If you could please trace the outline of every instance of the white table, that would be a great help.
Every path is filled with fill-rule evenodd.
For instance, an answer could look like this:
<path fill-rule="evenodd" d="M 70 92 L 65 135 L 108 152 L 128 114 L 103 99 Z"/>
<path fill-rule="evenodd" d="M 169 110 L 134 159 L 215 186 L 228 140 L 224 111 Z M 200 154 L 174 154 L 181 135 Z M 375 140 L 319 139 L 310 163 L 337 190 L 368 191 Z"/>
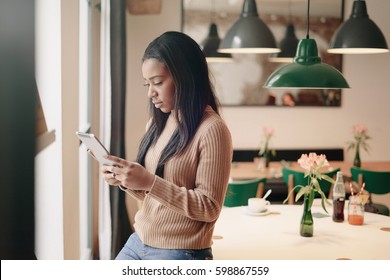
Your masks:
<path fill-rule="evenodd" d="M 271 205 L 269 210 L 280 213 L 263 216 L 252 216 L 247 214 L 245 206 L 228 208 L 224 207 L 214 229 L 213 253 L 216 260 L 221 259 L 238 260 L 242 259 L 253 260 L 287 260 L 291 259 L 302 260 L 310 259 L 319 260 L 351 259 L 376 260 L 390 260 L 390 217 L 365 212 L 364 225 L 356 226 L 348 224 L 347 217 L 347 210 L 345 210 L 345 221 L 341 223 L 332 222 L 332 206 L 326 206 L 329 214 L 325 213 L 316 200 L 312 208 L 313 217 L 317 214 L 330 216 L 319 218 L 314 217 L 314 237 L 302 237 L 299 233 L 299 227 L 303 209 L 303 205 Z"/>

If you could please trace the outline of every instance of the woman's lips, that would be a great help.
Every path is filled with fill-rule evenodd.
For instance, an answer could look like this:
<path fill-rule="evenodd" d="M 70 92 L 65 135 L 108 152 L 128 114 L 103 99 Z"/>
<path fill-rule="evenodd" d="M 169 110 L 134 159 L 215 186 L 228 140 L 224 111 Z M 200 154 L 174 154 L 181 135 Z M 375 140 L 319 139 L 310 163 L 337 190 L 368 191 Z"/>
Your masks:
<path fill-rule="evenodd" d="M 153 104 L 154 104 L 156 108 L 160 108 L 161 107 L 163 103 L 161 102 L 153 102 Z"/>

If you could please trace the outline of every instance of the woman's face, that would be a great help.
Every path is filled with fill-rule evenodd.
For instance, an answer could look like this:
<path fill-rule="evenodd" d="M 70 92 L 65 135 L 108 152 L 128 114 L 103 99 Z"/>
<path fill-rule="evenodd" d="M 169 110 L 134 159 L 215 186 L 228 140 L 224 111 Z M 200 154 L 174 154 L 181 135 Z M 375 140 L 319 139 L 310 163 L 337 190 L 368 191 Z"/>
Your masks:
<path fill-rule="evenodd" d="M 151 100 L 155 107 L 161 110 L 162 112 L 167 113 L 171 112 L 175 107 L 175 87 L 173 79 L 171 75 L 168 70 L 164 64 L 155 59 L 148 59 L 143 62 L 142 67 L 142 72 L 145 84 L 148 88 L 148 96 Z"/>

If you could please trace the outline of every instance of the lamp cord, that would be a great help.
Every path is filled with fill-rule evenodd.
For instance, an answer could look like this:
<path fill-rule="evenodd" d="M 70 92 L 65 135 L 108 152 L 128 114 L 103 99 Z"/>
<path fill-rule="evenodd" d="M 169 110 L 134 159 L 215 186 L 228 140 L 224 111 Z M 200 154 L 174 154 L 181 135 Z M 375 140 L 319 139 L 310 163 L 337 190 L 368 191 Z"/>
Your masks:
<path fill-rule="evenodd" d="M 310 0 L 308 0 L 307 3 L 308 3 L 307 8 L 307 26 L 306 39 L 309 39 L 309 18 L 310 4 Z"/>
<path fill-rule="evenodd" d="M 215 0 L 213 0 L 211 4 L 212 4 L 211 20 L 212 23 L 215 23 L 216 15 L 216 7 Z"/>

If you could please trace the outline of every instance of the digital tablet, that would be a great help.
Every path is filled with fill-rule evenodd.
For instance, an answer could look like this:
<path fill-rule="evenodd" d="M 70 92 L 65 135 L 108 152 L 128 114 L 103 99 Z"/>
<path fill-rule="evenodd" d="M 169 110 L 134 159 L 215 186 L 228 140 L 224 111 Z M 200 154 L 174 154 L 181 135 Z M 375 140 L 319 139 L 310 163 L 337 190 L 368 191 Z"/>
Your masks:
<path fill-rule="evenodd" d="M 104 158 L 104 156 L 109 155 L 108 151 L 100 141 L 94 134 L 79 132 L 78 130 L 76 133 L 77 136 L 87 148 L 88 149 L 92 152 L 95 157 L 101 164 L 106 165 L 111 165 L 114 164 L 110 161 Z"/>

